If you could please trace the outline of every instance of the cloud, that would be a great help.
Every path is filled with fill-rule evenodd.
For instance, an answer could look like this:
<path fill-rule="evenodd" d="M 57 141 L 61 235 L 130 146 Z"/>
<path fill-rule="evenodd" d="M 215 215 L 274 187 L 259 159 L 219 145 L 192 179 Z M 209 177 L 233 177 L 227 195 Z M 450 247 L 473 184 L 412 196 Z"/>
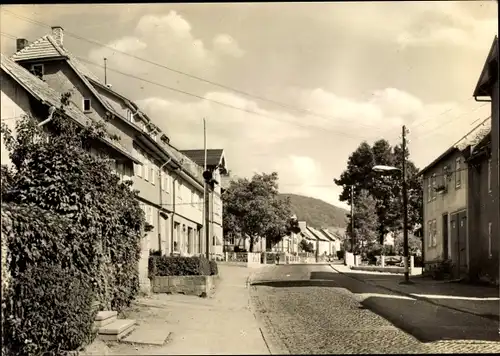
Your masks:
<path fill-rule="evenodd" d="M 181 15 L 174 10 L 165 15 L 145 15 L 140 18 L 132 34 L 113 41 L 107 44 L 107 48 L 96 48 L 90 51 L 89 58 L 100 63 L 103 57 L 112 58 L 114 65 L 122 69 L 133 69 L 133 67 L 144 66 L 143 62 L 112 50 L 115 49 L 143 58 L 162 63 L 167 62 L 172 68 L 182 68 L 185 72 L 210 69 L 220 63 L 222 53 L 225 56 L 241 57 L 244 53 L 235 39 L 226 34 L 220 34 L 213 38 L 213 49 L 208 48 L 202 40 L 194 36 L 191 24 Z"/>
<path fill-rule="evenodd" d="M 214 49 L 222 53 L 233 56 L 238 58 L 243 56 L 244 52 L 239 46 L 237 42 L 230 36 L 226 34 L 219 34 L 213 39 L 213 43 Z"/>
<path fill-rule="evenodd" d="M 450 2 L 448 3 L 442 2 L 440 3 L 433 3 L 433 8 L 428 8 L 414 17 L 397 37 L 396 40 L 402 47 L 415 46 L 425 46 L 430 47 L 443 46 L 449 46 L 466 47 L 471 49 L 484 51 L 491 43 L 494 36 L 497 32 L 498 20 L 495 16 L 487 18 L 479 18 L 472 15 L 472 11 L 467 10 L 459 4 Z"/>
<path fill-rule="evenodd" d="M 234 94 L 222 92 L 210 92 L 205 95 L 207 99 L 242 109 L 236 110 L 225 107 L 209 101 L 201 100 L 194 102 L 187 102 L 168 100 L 156 97 L 144 99 L 137 102 L 139 106 L 154 119 L 163 118 L 157 123 L 167 134 L 171 134 L 173 143 L 183 147 L 196 146 L 201 147 L 203 143 L 202 128 L 202 119 L 206 118 L 207 128 L 208 145 L 214 148 L 218 147 L 239 146 L 243 143 L 248 148 L 253 145 L 266 146 L 276 144 L 281 142 L 307 136 L 308 132 L 297 126 L 296 118 L 284 112 L 266 110 L 260 107 L 257 103 Z M 251 111 L 257 114 L 246 113 L 245 110 Z"/>

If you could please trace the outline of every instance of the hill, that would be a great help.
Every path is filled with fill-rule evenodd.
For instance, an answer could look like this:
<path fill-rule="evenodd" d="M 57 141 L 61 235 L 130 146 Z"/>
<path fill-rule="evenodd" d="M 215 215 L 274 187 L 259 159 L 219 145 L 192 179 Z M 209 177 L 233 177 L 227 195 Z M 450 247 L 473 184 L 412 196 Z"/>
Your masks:
<path fill-rule="evenodd" d="M 291 202 L 292 210 L 297 216 L 299 220 L 306 221 L 308 225 L 317 228 L 323 228 L 336 227 L 345 228 L 347 224 L 347 219 L 346 215 L 348 211 L 344 209 L 325 202 L 319 199 L 293 194 L 280 194 L 280 196 L 284 198 L 289 197 Z"/>

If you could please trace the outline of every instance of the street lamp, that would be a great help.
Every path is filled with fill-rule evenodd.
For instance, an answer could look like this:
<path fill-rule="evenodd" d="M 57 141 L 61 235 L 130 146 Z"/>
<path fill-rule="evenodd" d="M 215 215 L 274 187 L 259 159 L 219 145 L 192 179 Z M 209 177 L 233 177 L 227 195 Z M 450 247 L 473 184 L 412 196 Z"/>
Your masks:
<path fill-rule="evenodd" d="M 405 160 L 404 158 L 403 163 L 403 168 L 402 170 L 396 167 L 390 166 L 381 165 L 377 165 L 372 168 L 373 171 L 381 173 L 392 172 L 396 171 L 400 173 L 402 177 L 403 199 L 403 243 L 404 252 L 403 250 L 404 268 L 404 284 L 410 284 L 409 275 L 409 257 L 408 234 L 408 205 L 407 186 Z"/>

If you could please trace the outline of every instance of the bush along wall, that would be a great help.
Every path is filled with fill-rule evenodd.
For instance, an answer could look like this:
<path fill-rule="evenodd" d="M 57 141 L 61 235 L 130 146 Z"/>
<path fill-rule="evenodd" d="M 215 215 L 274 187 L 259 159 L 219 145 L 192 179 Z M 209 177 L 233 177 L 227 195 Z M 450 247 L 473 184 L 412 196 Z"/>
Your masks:
<path fill-rule="evenodd" d="M 149 256 L 148 269 L 149 278 L 152 278 L 156 276 L 207 276 L 212 275 L 212 267 L 209 260 L 202 256 L 185 257 L 175 256 Z"/>
<path fill-rule="evenodd" d="M 33 343 L 30 350 L 57 350 L 75 346 L 76 342 L 64 343 L 63 339 L 74 340 L 71 327 L 57 329 L 61 337 L 52 337 L 51 325 L 40 323 L 36 325 L 50 329 L 37 330 L 15 319 L 27 311 L 48 315 L 45 310 L 61 308 L 72 300 L 58 302 L 50 299 L 37 299 L 30 305 L 24 294 L 30 277 L 39 272 L 33 272 L 34 266 L 45 266 L 53 272 L 58 268 L 80 278 L 91 295 L 89 299 L 82 299 L 76 303 L 90 302 L 86 308 L 81 304 L 71 310 L 76 313 L 75 320 L 81 320 L 81 330 L 88 330 L 84 321 L 91 317 L 87 313 L 94 301 L 98 301 L 101 309 L 110 308 L 119 311 L 130 304 L 139 291 L 138 272 L 138 263 L 140 256 L 140 240 L 146 230 L 145 216 L 137 200 L 137 192 L 132 190 L 129 182 L 121 182 L 111 168 L 109 158 L 90 155 L 90 145 L 106 135 L 103 124 L 96 124 L 81 130 L 63 117 L 64 105 L 54 113 L 52 121 L 48 125 L 52 133 L 48 135 L 39 128 L 34 120 L 27 118 L 18 122 L 16 126 L 17 137 L 13 137 L 8 129 L 2 124 L 2 133 L 14 168 L 2 168 L 2 222 L 7 219 L 10 223 L 10 230 L 7 234 L 8 264 L 12 284 L 4 304 L 12 306 L 5 317 L 12 319 L 13 327 L 3 330 L 2 338 L 13 339 L 21 336 Z M 53 315 L 59 319 L 51 320 L 51 324 L 66 325 L 68 320 L 64 313 Z M 46 282 L 56 291 L 58 286 Z M 34 354 L 30 352 L 21 352 L 13 354 Z M 45 340 L 40 335 L 48 335 Z"/>
<path fill-rule="evenodd" d="M 209 261 L 210 269 L 210 275 L 218 275 L 218 269 L 217 262 L 212 260 Z"/>

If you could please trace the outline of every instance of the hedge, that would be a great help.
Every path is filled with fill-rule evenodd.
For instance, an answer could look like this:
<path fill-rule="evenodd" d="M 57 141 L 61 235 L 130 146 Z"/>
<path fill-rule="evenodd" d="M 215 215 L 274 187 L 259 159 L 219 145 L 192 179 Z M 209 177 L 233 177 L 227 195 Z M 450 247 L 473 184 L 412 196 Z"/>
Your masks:
<path fill-rule="evenodd" d="M 191 257 L 171 256 L 149 256 L 148 269 L 149 278 L 156 276 L 183 276 L 206 275 L 211 275 L 211 266 L 209 260 L 204 257 L 195 256 Z"/>
<path fill-rule="evenodd" d="M 209 261 L 210 269 L 210 275 L 218 275 L 218 269 L 217 262 L 212 260 Z"/>
<path fill-rule="evenodd" d="M 2 315 L 4 352 L 8 355 L 60 355 L 67 351 L 74 351 L 91 342 L 94 338 L 93 324 L 97 311 L 92 309 L 93 295 L 92 288 L 88 277 L 74 268 L 63 268 L 57 265 L 42 264 L 37 266 L 30 266 L 21 274 L 12 280 L 2 301 Z"/>

